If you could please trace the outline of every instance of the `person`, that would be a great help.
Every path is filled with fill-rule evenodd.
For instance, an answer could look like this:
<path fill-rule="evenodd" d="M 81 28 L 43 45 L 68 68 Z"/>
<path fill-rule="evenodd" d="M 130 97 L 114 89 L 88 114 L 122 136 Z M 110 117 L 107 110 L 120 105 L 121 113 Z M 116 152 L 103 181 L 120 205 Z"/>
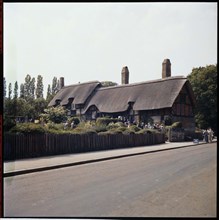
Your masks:
<path fill-rule="evenodd" d="M 207 131 L 208 133 L 208 139 L 211 144 L 213 137 L 213 132 L 211 128 L 209 127 Z"/>
<path fill-rule="evenodd" d="M 204 130 L 203 132 L 204 140 L 207 144 L 208 142 L 208 134 L 207 130 Z"/>
<path fill-rule="evenodd" d="M 66 130 L 68 126 L 68 122 L 66 121 L 64 124 L 64 130 Z"/>
<path fill-rule="evenodd" d="M 72 121 L 71 124 L 71 129 L 75 128 L 74 127 L 74 121 Z"/>

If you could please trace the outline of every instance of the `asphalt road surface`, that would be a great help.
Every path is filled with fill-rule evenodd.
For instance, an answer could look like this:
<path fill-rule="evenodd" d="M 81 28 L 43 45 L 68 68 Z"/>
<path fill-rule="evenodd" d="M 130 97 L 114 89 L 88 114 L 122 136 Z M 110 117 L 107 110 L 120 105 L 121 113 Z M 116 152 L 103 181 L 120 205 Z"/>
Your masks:
<path fill-rule="evenodd" d="M 217 154 L 216 143 L 211 144 L 197 145 L 184 148 L 153 153 L 125 158 L 59 169 L 5 178 L 4 179 L 4 217 L 115 217 L 216 217 L 216 186 Z"/>

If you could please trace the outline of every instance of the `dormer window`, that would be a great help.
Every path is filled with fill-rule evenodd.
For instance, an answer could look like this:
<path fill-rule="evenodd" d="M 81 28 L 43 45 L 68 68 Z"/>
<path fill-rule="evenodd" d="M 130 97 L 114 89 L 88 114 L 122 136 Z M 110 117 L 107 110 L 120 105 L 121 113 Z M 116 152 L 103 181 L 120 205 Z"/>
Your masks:
<path fill-rule="evenodd" d="M 56 106 L 60 105 L 61 101 L 62 100 L 56 100 L 55 102 L 55 106 Z"/>

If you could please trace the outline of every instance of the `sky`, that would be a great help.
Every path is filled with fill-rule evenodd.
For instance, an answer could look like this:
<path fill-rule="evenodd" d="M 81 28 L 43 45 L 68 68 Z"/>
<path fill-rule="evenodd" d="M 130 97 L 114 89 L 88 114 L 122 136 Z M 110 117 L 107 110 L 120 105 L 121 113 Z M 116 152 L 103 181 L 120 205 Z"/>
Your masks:
<path fill-rule="evenodd" d="M 163 59 L 170 59 L 172 76 L 188 76 L 194 68 L 213 64 L 217 64 L 217 2 L 171 3 L 149 3 L 145 2 L 135 3 L 50 3 L 7 3 L 3 2 L 3 51 L 4 59 L 3 74 L 6 80 L 6 86 L 12 82 L 12 91 L 16 80 L 19 86 L 23 83 L 27 74 L 36 79 L 38 75 L 43 75 L 44 93 L 45 99 L 48 84 L 52 84 L 53 77 L 64 77 L 66 85 L 74 84 L 97 80 L 102 81 L 111 81 L 121 84 L 121 72 L 123 67 L 127 66 L 129 70 L 129 83 L 133 83 L 152 80 L 161 79 L 162 65 Z"/>

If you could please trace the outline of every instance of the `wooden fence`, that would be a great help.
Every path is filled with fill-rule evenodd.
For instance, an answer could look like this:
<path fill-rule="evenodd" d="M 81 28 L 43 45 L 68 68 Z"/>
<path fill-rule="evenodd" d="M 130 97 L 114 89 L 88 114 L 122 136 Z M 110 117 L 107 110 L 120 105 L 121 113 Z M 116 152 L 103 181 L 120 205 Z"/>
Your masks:
<path fill-rule="evenodd" d="M 136 134 L 132 133 L 127 135 L 121 133 L 117 134 L 54 134 L 27 134 L 29 135 L 21 134 L 4 134 L 4 145 L 3 150 L 4 160 L 13 160 L 17 159 L 37 157 L 63 154 L 84 152 L 104 150 L 111 149 L 124 148 L 138 146 L 144 146 L 157 144 L 164 143 L 165 139 L 164 134 L 157 133 L 147 134 Z"/>

